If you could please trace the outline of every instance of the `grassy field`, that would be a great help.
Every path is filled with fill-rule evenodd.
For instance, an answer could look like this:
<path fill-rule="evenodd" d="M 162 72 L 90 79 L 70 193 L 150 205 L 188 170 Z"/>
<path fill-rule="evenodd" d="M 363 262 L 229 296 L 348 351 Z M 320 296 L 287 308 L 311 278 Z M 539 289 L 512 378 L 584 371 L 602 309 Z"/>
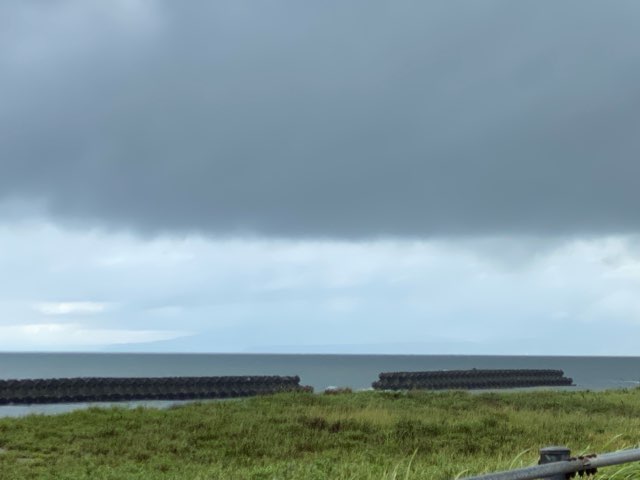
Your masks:
<path fill-rule="evenodd" d="M 426 392 L 394 393 L 366 392 L 338 395 L 286 394 L 233 401 L 196 403 L 165 410 L 145 409 L 90 409 L 57 416 L 32 416 L 20 419 L 0 419 L 0 479 L 356 479 L 437 480 L 533 464 L 537 459 L 537 448 L 558 443 L 570 447 L 574 454 L 607 451 L 638 445 L 640 438 L 640 389 L 603 392 L 521 392 L 474 394 L 459 392 L 433 393 Z M 640 478 L 640 467 L 607 468 L 598 478 L 607 479 Z"/>

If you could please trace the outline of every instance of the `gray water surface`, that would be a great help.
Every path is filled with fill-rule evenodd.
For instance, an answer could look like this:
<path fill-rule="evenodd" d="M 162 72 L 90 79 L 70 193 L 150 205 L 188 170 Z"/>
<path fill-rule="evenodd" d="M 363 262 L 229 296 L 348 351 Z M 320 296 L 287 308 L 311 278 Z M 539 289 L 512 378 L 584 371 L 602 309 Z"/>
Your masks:
<path fill-rule="evenodd" d="M 369 388 L 380 372 L 387 371 L 451 370 L 476 368 L 481 369 L 531 368 L 538 369 L 563 369 L 567 377 L 572 377 L 577 389 L 600 390 L 640 386 L 640 357 L 588 357 L 484 356 L 424 355 L 347 355 L 247 354 L 110 354 L 58 353 L 0 353 L 0 379 L 84 377 L 148 377 L 181 376 L 258 375 L 300 375 L 302 385 L 309 385 L 319 392 L 330 386 L 348 386 L 356 390 Z M 58 413 L 85 407 L 89 404 L 57 404 L 59 405 L 0 406 L 0 416 L 19 416 L 34 413 Z M 124 402 L 119 405 L 134 406 L 142 405 L 162 408 L 177 402 L 148 401 L 144 402 Z"/>

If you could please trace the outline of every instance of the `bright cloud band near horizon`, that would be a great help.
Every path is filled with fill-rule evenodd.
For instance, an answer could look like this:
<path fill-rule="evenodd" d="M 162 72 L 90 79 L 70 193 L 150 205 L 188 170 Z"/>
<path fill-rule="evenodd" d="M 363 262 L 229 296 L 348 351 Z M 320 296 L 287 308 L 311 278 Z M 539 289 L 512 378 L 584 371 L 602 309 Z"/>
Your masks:
<path fill-rule="evenodd" d="M 640 253 L 637 237 L 567 239 L 549 244 L 532 238 L 493 238 L 439 241 L 382 240 L 368 243 L 324 241 L 222 240 L 194 236 L 147 239 L 126 234 L 62 229 L 51 224 L 35 223 L 0 227 L 0 265 L 13 275 L 1 277 L 0 350 L 51 350 L 96 351 L 368 353 L 588 354 L 634 355 L 640 331 L 640 302 L 636 294 L 640 284 Z"/>

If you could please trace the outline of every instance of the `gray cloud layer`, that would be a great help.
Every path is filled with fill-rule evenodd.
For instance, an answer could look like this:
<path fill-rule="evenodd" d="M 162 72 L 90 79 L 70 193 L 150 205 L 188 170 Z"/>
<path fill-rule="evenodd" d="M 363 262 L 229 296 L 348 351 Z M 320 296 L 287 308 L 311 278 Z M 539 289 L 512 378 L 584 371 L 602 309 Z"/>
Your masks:
<path fill-rule="evenodd" d="M 600 2 L 577 1 L 389 2 L 370 1 L 277 2 L 79 2 L 3 2 L 0 13 L 0 199 L 33 199 L 43 203 L 52 215 L 144 231 L 198 231 L 227 234 L 250 232 L 280 236 L 366 237 L 379 235 L 604 233 L 639 231 L 640 171 L 640 4 L 634 1 Z"/>

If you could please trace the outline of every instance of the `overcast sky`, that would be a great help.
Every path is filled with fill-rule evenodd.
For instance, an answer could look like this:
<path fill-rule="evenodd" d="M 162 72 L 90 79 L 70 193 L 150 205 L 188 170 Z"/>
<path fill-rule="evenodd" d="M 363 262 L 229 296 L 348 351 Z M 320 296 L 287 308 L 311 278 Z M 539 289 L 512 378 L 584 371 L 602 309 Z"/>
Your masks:
<path fill-rule="evenodd" d="M 640 338 L 640 6 L 637 1 L 393 1 L 154 1 L 150 0 L 64 1 L 8 0 L 0 3 L 0 350 L 421 353 L 640 354 L 633 338 Z"/>

